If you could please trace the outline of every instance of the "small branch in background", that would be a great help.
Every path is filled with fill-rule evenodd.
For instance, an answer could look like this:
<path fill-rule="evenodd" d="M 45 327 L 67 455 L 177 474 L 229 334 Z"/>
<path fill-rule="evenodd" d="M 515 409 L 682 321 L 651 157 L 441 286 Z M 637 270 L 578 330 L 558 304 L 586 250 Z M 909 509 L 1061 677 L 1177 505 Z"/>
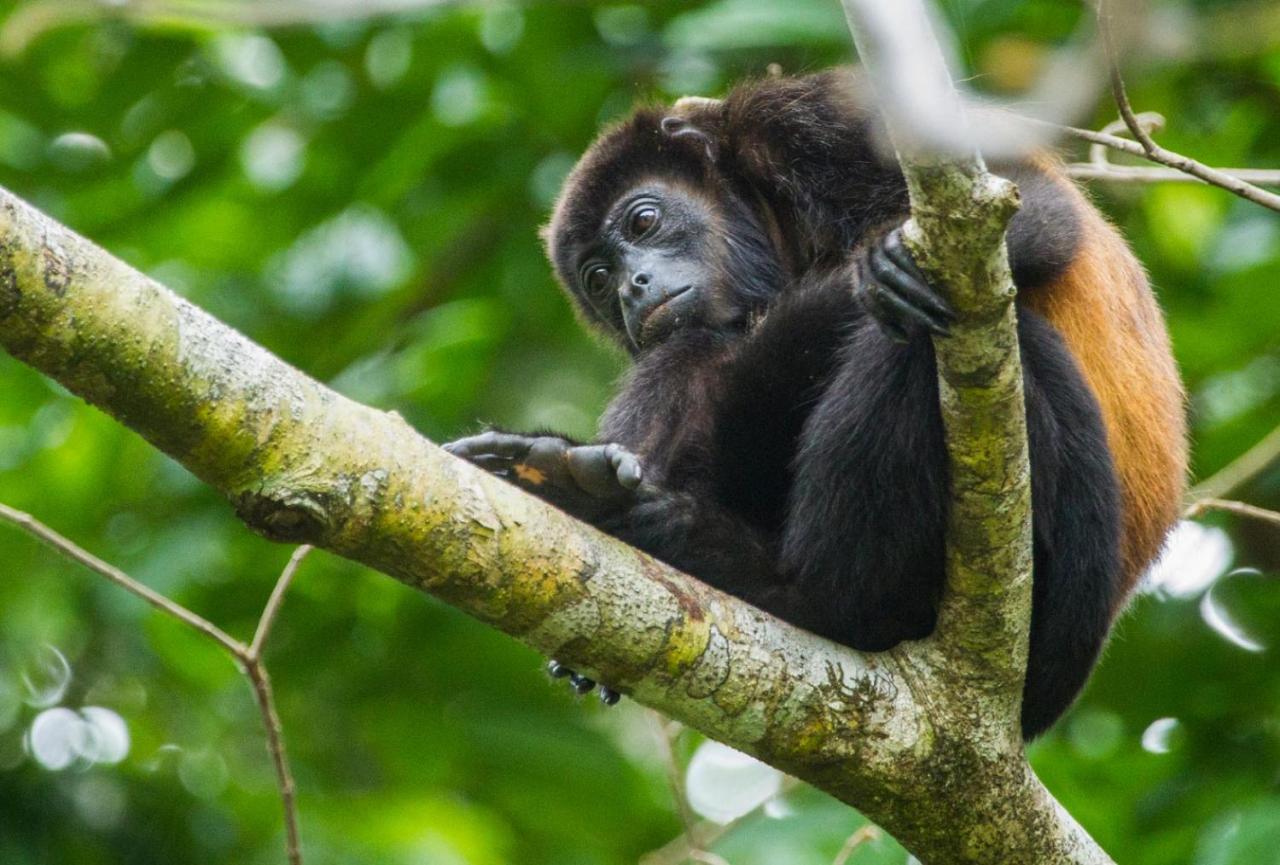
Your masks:
<path fill-rule="evenodd" d="M 1197 501 L 1184 512 L 1184 519 L 1193 519 L 1208 511 L 1220 511 L 1232 513 L 1236 515 L 1272 523 L 1280 527 L 1280 512 L 1262 508 L 1242 502 L 1212 498 L 1208 498 Z"/>
<path fill-rule="evenodd" d="M 182 622 L 238 658 L 246 651 L 246 647 L 214 624 L 158 593 L 111 565 L 93 555 L 28 514 L 0 504 L 0 518 L 12 524 L 68 557 L 146 601 L 153 607 Z"/>
<path fill-rule="evenodd" d="M 303 544 L 295 550 L 278 578 L 260 617 L 252 642 L 248 648 L 244 662 L 244 668 L 254 692 L 263 721 L 268 749 L 273 764 L 283 808 L 283 818 L 286 830 L 286 848 L 288 861 L 293 865 L 302 865 L 301 847 L 296 804 L 296 788 L 285 750 L 282 725 L 276 708 L 270 676 L 262 658 L 262 653 L 288 588 L 302 563 L 314 548 Z"/>
<path fill-rule="evenodd" d="M 313 549 L 309 546 L 301 546 L 295 551 L 281 574 L 261 615 L 252 644 L 246 644 L 232 637 L 213 623 L 144 585 L 121 570 L 103 561 L 25 512 L 0 504 L 0 520 L 11 524 L 147 602 L 156 609 L 185 624 L 220 647 L 234 658 L 250 683 L 264 724 L 268 751 L 272 759 L 284 812 L 287 858 L 290 865 L 302 865 L 294 783 L 284 748 L 282 725 L 276 708 L 269 674 L 260 657 L 286 591 L 303 560 Z"/>
<path fill-rule="evenodd" d="M 1152 161 L 1178 170 L 1272 210 L 1280 211 L 1280 196 L 1219 170 L 1164 148 L 1155 142 L 1150 132 L 1144 125 L 1130 103 L 1112 37 L 1110 14 L 1104 0 L 1098 0 L 1097 16 L 1101 38 L 1106 52 L 1113 96 L 1125 125 L 1136 141 L 1137 154 Z"/>
<path fill-rule="evenodd" d="M 1115 166 L 1100 167 L 1090 162 L 1068 163 L 1066 170 L 1069 176 L 1079 180 L 1129 184 L 1141 184 L 1166 182 L 1207 183 L 1202 179 L 1175 168 L 1152 168 L 1137 166 Z M 1269 186 L 1280 186 L 1280 170 L 1236 168 L 1218 169 L 1226 175 L 1251 184 Z"/>
<path fill-rule="evenodd" d="M 702 850 L 694 850 L 689 853 L 689 859 L 696 862 L 704 863 L 704 865 L 731 865 L 728 861 L 717 854 Z"/>
<path fill-rule="evenodd" d="M 833 861 L 832 865 L 845 865 L 859 846 L 879 839 L 882 833 L 876 825 L 868 824 L 863 826 L 851 834 Z"/>
<path fill-rule="evenodd" d="M 681 728 L 678 724 L 670 724 L 658 711 L 646 709 L 646 715 L 655 737 L 664 763 L 673 800 L 684 831 L 684 835 L 687 845 L 687 855 L 691 858 L 698 853 L 703 852 L 696 833 L 696 820 L 688 800 L 681 769 L 675 755 L 674 744 Z"/>
<path fill-rule="evenodd" d="M 1146 150 L 1136 151 L 1143 145 L 1114 137 L 1117 133 L 1129 130 L 1129 121 L 1121 117 L 1104 126 L 1096 135 L 1113 137 L 1105 141 L 1091 140 L 1088 162 L 1069 164 L 1067 169 L 1071 176 L 1081 179 L 1128 183 L 1171 182 L 1206 183 L 1203 179 L 1176 168 L 1117 165 L 1109 160 L 1110 148 L 1115 146 L 1116 141 L 1124 141 L 1126 149 L 1146 158 Z M 1280 185 L 1280 169 L 1220 168 L 1221 172 L 1246 182 L 1265 185 Z M 1157 112 L 1143 112 L 1130 117 L 1148 137 L 1163 130 L 1167 119 Z"/>
<path fill-rule="evenodd" d="M 749 811 L 724 824 L 706 820 L 699 821 L 690 832 L 682 833 L 663 846 L 641 856 L 640 865 L 680 865 L 688 860 L 698 850 L 703 850 L 727 835 L 734 829 L 750 818 L 761 812 L 765 806 L 801 786 L 802 782 L 792 776 L 785 776 L 777 794 Z"/>
<path fill-rule="evenodd" d="M 286 831 L 286 854 L 289 865 L 303 865 L 296 802 L 296 786 L 288 763 L 283 740 L 283 729 L 275 704 L 270 677 L 266 668 L 260 660 L 254 660 L 243 665 L 253 690 L 263 720 L 268 750 L 272 760 L 282 805 L 284 823 Z"/>
<path fill-rule="evenodd" d="M 1280 460 L 1280 427 L 1277 427 L 1251 448 L 1219 471 L 1197 484 L 1189 491 L 1191 501 L 1218 498 L 1229 495 L 1276 463 Z"/>
<path fill-rule="evenodd" d="M 1241 168 L 1219 169 L 1210 168 L 1186 157 L 1161 148 L 1157 155 L 1149 154 L 1140 143 L 1106 132 L 1117 124 L 1110 124 L 1101 131 L 1049 123 L 1024 116 L 1021 121 L 1034 125 L 1051 126 L 1061 134 L 1087 141 L 1094 145 L 1090 152 L 1096 157 L 1088 162 L 1072 163 L 1066 167 L 1071 176 L 1081 179 L 1124 182 L 1199 182 L 1240 194 L 1236 187 L 1242 184 L 1261 193 L 1263 201 L 1249 194 L 1243 197 L 1270 209 L 1280 210 L 1280 196 L 1257 188 L 1250 184 L 1280 185 L 1280 170 Z M 1096 160 L 1097 147 L 1107 148 L 1162 164 L 1162 168 L 1116 165 L 1107 160 Z M 1188 172 L 1185 164 L 1195 164 L 1211 176 Z M 1227 180 L 1219 183 L 1218 176 Z"/>
<path fill-rule="evenodd" d="M 303 561 L 314 549 L 311 545 L 302 545 L 295 550 L 279 577 L 262 613 L 252 641 L 249 648 L 249 653 L 255 660 L 261 658 L 263 648 L 288 588 L 292 580 Z"/>

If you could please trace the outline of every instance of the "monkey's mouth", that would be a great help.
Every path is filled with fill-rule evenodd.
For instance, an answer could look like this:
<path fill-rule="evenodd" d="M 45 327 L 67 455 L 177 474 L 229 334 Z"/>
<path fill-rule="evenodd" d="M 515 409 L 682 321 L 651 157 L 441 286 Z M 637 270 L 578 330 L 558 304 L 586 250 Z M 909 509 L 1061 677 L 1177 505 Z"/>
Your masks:
<path fill-rule="evenodd" d="M 690 319 L 697 299 L 697 292 L 693 291 L 693 285 L 686 285 L 670 293 L 662 301 L 638 316 L 637 325 L 638 333 L 633 335 L 638 345 L 652 344 L 663 339 Z"/>

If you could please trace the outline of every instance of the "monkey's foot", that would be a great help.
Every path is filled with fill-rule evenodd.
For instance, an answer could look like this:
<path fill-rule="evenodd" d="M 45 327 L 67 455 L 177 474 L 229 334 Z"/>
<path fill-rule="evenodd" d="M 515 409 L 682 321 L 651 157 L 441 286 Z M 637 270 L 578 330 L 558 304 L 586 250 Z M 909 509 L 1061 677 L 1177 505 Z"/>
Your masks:
<path fill-rule="evenodd" d="M 529 436 L 491 431 L 445 444 L 446 450 L 549 501 L 576 516 L 589 521 L 614 505 L 630 501 L 641 480 L 642 471 L 638 457 L 618 444 L 577 445 L 567 440 L 552 436 Z"/>
<path fill-rule="evenodd" d="M 575 672 L 553 659 L 547 663 L 547 672 L 554 679 L 568 678 L 570 688 L 577 694 L 582 695 L 588 693 L 596 687 L 597 683 L 593 680 Z M 615 705 L 620 699 L 620 694 L 608 686 L 599 684 L 599 701 L 606 706 Z"/>
<path fill-rule="evenodd" d="M 901 228 L 896 228 L 872 246 L 866 257 L 857 289 L 868 311 L 887 334 L 897 341 L 904 342 L 921 331 L 944 336 L 948 335 L 955 315 L 949 304 L 920 271 L 902 239 Z"/>

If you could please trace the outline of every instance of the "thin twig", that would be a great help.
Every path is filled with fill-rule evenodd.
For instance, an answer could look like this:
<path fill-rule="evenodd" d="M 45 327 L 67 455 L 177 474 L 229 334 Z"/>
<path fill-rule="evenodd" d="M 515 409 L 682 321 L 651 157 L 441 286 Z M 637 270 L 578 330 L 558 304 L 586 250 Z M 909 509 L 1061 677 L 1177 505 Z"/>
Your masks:
<path fill-rule="evenodd" d="M 1161 148 L 1158 154 L 1150 154 L 1138 142 L 1100 131 L 1052 123 L 1034 118 L 1024 117 L 1020 121 L 1034 125 L 1052 127 L 1060 133 L 1164 165 L 1193 180 L 1230 191 L 1267 208 L 1280 211 L 1280 196 L 1255 187 L 1244 181 L 1251 179 L 1270 184 L 1280 172 L 1263 169 L 1213 169 L 1179 154 Z M 1133 180 L 1138 178 L 1119 176 L 1125 174 L 1097 176 L 1100 170 L 1113 170 L 1123 168 L 1111 165 L 1103 169 L 1092 163 L 1077 163 L 1070 166 L 1073 176 L 1085 179 L 1110 179 Z M 1263 200 L 1252 194 L 1244 194 L 1239 190 L 1240 185 L 1255 190 Z M 1153 171 L 1149 169 L 1123 167 L 1128 171 Z M 1162 180 L 1181 180 L 1168 175 L 1158 178 Z M 1198 166 L 1197 171 L 1189 171 L 1188 165 Z"/>
<path fill-rule="evenodd" d="M 692 835 L 697 846 L 690 846 L 689 834 L 683 833 L 659 848 L 653 850 L 641 857 L 641 865 L 677 865 L 686 861 L 696 849 L 704 849 L 724 837 L 743 822 L 760 812 L 769 803 L 799 787 L 801 782 L 790 776 L 785 776 L 777 794 L 749 811 L 726 823 L 721 824 L 708 820 L 699 821 L 693 828 Z"/>
<path fill-rule="evenodd" d="M 845 865 L 857 848 L 864 844 L 877 840 L 881 837 L 881 831 L 874 825 L 868 824 L 861 827 L 851 834 L 833 861 L 832 865 Z"/>
<path fill-rule="evenodd" d="M 1213 498 L 1206 498 L 1195 502 L 1184 513 L 1184 519 L 1194 519 L 1209 510 L 1229 512 L 1237 515 L 1280 525 L 1280 512 L 1275 511 L 1236 501 Z"/>
<path fill-rule="evenodd" d="M 239 658 L 243 657 L 247 651 L 246 646 L 209 621 L 146 586 L 122 571 L 98 558 L 28 514 L 0 504 L 0 518 L 12 524 L 58 551 L 144 600 L 158 610 L 182 622 Z"/>
<path fill-rule="evenodd" d="M 1091 162 L 1068 163 L 1066 170 L 1069 176 L 1079 180 L 1132 184 L 1167 182 L 1176 182 L 1206 184 L 1203 179 L 1174 168 L 1110 165 L 1100 166 Z M 1280 186 L 1280 170 L 1239 168 L 1218 169 L 1230 176 L 1249 183 L 1271 186 Z"/>
<path fill-rule="evenodd" d="M 290 865 L 302 865 L 296 802 L 296 790 L 285 752 L 282 726 L 276 707 L 269 673 L 261 659 L 261 654 L 288 587 L 303 560 L 312 548 L 304 545 L 295 551 L 281 574 L 261 615 L 253 641 L 248 645 L 232 637 L 213 623 L 144 585 L 118 568 L 103 561 L 28 514 L 0 503 L 0 520 L 8 522 L 144 600 L 156 609 L 182 622 L 216 643 L 237 660 L 252 688 L 264 725 L 268 751 L 272 759 L 284 813 L 287 858 Z"/>
<path fill-rule="evenodd" d="M 1097 11 L 1099 30 L 1108 60 L 1113 96 L 1121 116 L 1137 143 L 1140 155 L 1149 160 L 1177 169 L 1267 208 L 1280 212 L 1280 196 L 1219 170 L 1164 148 L 1155 142 L 1150 133 L 1140 121 L 1131 104 L 1119 68 L 1119 63 L 1111 35 L 1110 18 L 1104 0 L 1098 0 Z"/>
<path fill-rule="evenodd" d="M 674 737 L 669 731 L 665 717 L 653 709 L 645 709 L 650 726 L 654 733 L 665 767 L 670 789 L 687 841 L 690 856 L 702 849 L 695 835 L 697 822 L 689 803 L 683 781 L 681 769 L 675 757 L 673 741 Z"/>
<path fill-rule="evenodd" d="M 1194 486 L 1190 491 L 1189 495 L 1192 501 L 1210 498 L 1218 498 L 1232 493 L 1280 460 L 1280 427 L 1277 427 L 1242 455 L 1214 474 Z"/>
<path fill-rule="evenodd" d="M 1136 115 L 1137 120 L 1149 135 L 1163 130 L 1167 122 L 1165 117 L 1157 112 L 1148 111 Z M 1092 143 L 1089 149 L 1090 162 L 1101 167 L 1110 166 L 1109 151 L 1106 146 L 1098 143 Z M 1127 122 L 1124 118 L 1117 118 L 1104 126 L 1099 132 L 1106 134 L 1114 135 L 1128 129 Z"/>
<path fill-rule="evenodd" d="M 709 851 L 699 849 L 691 851 L 688 858 L 692 861 L 702 863 L 705 865 L 731 865 L 724 857 Z"/>
<path fill-rule="evenodd" d="M 254 659 L 261 659 L 262 650 L 291 581 L 305 558 L 314 548 L 309 545 L 302 545 L 296 549 L 278 579 L 261 615 L 255 634 L 249 648 L 249 655 Z"/>
<path fill-rule="evenodd" d="M 282 726 L 276 709 L 271 682 L 267 669 L 259 659 L 251 659 L 243 665 L 254 692 L 264 724 L 268 748 L 274 768 L 283 809 L 283 815 L 286 832 L 286 854 L 290 865 L 302 865 L 302 860 L 296 805 L 296 789 L 285 751 Z"/>

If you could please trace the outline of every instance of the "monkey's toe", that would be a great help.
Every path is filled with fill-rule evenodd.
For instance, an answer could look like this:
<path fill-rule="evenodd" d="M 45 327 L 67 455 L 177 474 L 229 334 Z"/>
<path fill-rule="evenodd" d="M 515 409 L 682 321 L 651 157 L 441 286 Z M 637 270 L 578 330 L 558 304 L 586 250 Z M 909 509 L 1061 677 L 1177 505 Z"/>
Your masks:
<path fill-rule="evenodd" d="M 546 669 L 549 676 L 555 679 L 567 678 L 570 688 L 577 694 L 582 695 L 590 692 L 597 687 L 596 681 L 586 676 L 580 674 L 567 667 L 558 661 L 553 659 L 548 662 Z M 606 706 L 612 706 L 618 703 L 621 697 L 620 693 L 605 685 L 599 684 L 599 698 L 601 703 Z"/>

